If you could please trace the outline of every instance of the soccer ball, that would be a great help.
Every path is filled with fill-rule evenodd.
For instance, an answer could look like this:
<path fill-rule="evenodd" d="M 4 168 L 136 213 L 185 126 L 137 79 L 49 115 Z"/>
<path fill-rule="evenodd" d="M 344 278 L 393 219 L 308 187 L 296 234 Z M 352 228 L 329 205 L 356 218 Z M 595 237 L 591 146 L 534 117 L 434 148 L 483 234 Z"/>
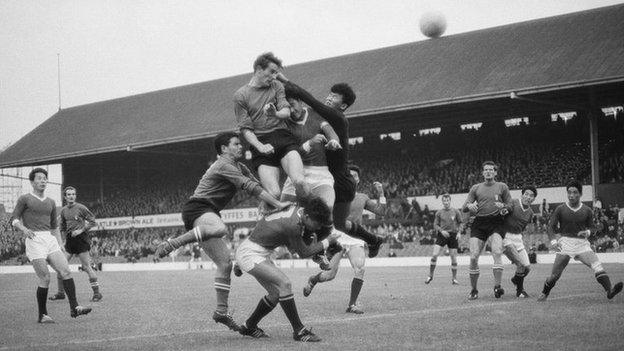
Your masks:
<path fill-rule="evenodd" d="M 423 14 L 420 20 L 420 29 L 422 33 L 426 36 L 430 38 L 437 38 L 441 36 L 445 32 L 446 28 L 446 20 L 443 14 L 439 12 L 428 12 Z"/>

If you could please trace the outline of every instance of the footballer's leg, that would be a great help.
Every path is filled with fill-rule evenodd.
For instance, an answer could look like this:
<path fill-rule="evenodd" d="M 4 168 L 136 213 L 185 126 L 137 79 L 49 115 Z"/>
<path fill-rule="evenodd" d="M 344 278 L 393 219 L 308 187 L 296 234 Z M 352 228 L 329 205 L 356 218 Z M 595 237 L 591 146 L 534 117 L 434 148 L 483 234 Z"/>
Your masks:
<path fill-rule="evenodd" d="M 449 248 L 451 262 L 452 282 L 453 285 L 459 285 L 459 283 L 457 279 L 457 248 L 451 248 L 450 250 Z"/>
<path fill-rule="evenodd" d="M 89 251 L 85 251 L 77 255 L 79 256 L 83 269 L 87 274 L 89 278 L 89 282 L 93 291 L 93 295 L 91 301 L 95 302 L 100 301 L 103 297 L 99 290 L 99 285 L 96 273 L 92 267 Z"/>
<path fill-rule="evenodd" d="M 298 151 L 292 150 L 287 153 L 280 161 L 281 165 L 285 172 L 290 178 L 294 185 L 296 192 L 297 198 L 303 198 L 310 194 L 310 188 L 306 182 L 304 178 L 303 163 L 300 155 Z M 278 185 L 278 190 L 275 196 L 277 198 L 279 195 L 279 183 Z M 277 179 L 279 182 L 279 173 Z"/>
<path fill-rule="evenodd" d="M 60 251 L 49 253 L 47 260 L 50 265 L 63 280 L 62 284 L 69 301 L 70 309 L 70 314 L 72 318 L 76 318 L 78 316 L 87 314 L 91 312 L 91 308 L 89 307 L 80 306 L 77 301 L 76 294 L 75 284 L 70 272 L 68 263 L 65 255 Z"/>
<path fill-rule="evenodd" d="M 65 299 L 65 295 L 63 285 L 63 280 L 60 275 L 56 274 L 57 280 L 57 293 L 56 293 L 49 298 L 49 300 L 55 301 L 56 300 L 61 300 Z M 70 261 L 73 255 L 66 251 L 64 251 L 64 253 L 68 262 Z"/>
<path fill-rule="evenodd" d="M 501 287 L 503 270 L 502 258 L 503 250 L 503 239 L 499 233 L 494 232 L 490 237 L 491 252 L 492 254 L 494 263 L 493 264 L 494 288 L 494 296 L 499 299 L 504 293 L 504 289 Z"/>
<path fill-rule="evenodd" d="M 223 324 L 232 330 L 238 331 L 239 327 L 228 312 L 228 304 L 229 294 L 231 287 L 231 280 L 232 264 L 230 250 L 226 243 L 220 238 L 212 238 L 200 244 L 204 250 L 217 267 L 214 279 L 214 286 L 216 293 L 216 308 L 213 314 L 213 321 Z"/>
<path fill-rule="evenodd" d="M 219 216 L 219 215 L 213 212 L 206 212 L 195 220 L 193 229 L 175 238 L 169 239 L 163 242 L 157 247 L 155 255 L 162 258 L 179 248 L 189 243 L 196 242 L 202 243 L 201 242 L 214 238 L 220 238 L 228 234 L 227 228 Z"/>
<path fill-rule="evenodd" d="M 529 297 L 524 288 L 523 283 L 525 278 L 528 274 L 530 270 L 530 265 L 529 261 L 528 256 L 525 249 L 518 251 L 515 246 L 516 245 L 511 244 L 504 247 L 504 253 L 507 258 L 516 266 L 516 270 L 515 275 L 511 278 L 511 282 L 516 286 L 516 296 L 525 298 Z"/>
<path fill-rule="evenodd" d="M 340 265 L 342 254 L 334 254 L 329 262 L 329 270 L 325 270 L 318 273 L 309 277 L 308 281 L 303 289 L 303 294 L 305 297 L 309 296 L 316 284 L 333 280 L 336 276 Z"/>
<path fill-rule="evenodd" d="M 54 323 L 53 319 L 48 316 L 47 305 L 47 299 L 48 289 L 50 281 L 50 274 L 46 260 L 41 258 L 31 260 L 33 267 L 38 278 L 38 285 L 36 293 L 36 297 L 38 306 L 38 322 L 46 324 L 49 323 Z"/>
<path fill-rule="evenodd" d="M 542 293 L 538 299 L 538 301 L 545 301 L 558 280 L 569 262 L 570 256 L 558 253 L 555 253 L 555 260 L 552 269 L 551 274 L 546 280 L 543 287 Z"/>
<path fill-rule="evenodd" d="M 479 268 L 478 262 L 480 254 L 486 242 L 476 237 L 472 237 L 469 239 L 470 255 L 470 262 L 469 271 L 471 287 L 471 291 L 469 297 L 470 301 L 478 298 L 478 292 L 477 285 L 480 273 Z"/>
<path fill-rule="evenodd" d="M 434 273 L 437 263 L 437 259 L 439 255 L 442 248 L 439 244 L 435 244 L 437 245 L 434 245 L 432 256 L 430 260 L 430 272 L 425 281 L 425 284 L 429 284 L 433 279 Z"/>
<path fill-rule="evenodd" d="M 349 303 L 346 312 L 350 313 L 361 314 L 365 312 L 357 305 L 357 300 L 363 284 L 363 279 L 365 271 L 364 267 L 366 255 L 364 247 L 361 245 L 352 245 L 347 251 L 347 256 L 354 271 L 354 277 L 351 284 L 350 297 Z"/>
<path fill-rule="evenodd" d="M 589 251 L 581 253 L 575 258 L 592 269 L 599 284 L 603 287 L 607 294 L 608 299 L 611 299 L 620 292 L 622 291 L 622 282 L 619 282 L 614 286 L 612 288 L 610 279 L 603 267 L 596 254 L 592 251 Z"/>

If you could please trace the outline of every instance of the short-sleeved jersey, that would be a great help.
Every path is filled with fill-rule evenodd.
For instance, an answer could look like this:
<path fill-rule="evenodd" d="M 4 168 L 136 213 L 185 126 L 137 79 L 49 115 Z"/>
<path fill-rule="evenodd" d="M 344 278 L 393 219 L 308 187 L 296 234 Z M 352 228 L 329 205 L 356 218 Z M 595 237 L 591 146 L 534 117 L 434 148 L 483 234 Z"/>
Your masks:
<path fill-rule="evenodd" d="M 270 214 L 259 220 L 248 239 L 268 249 L 274 249 L 280 246 L 284 245 L 292 252 L 296 252 L 302 257 L 308 257 L 324 250 L 322 245 L 319 241 L 308 246 L 303 242 L 304 226 L 301 220 L 303 209 L 296 206 L 291 206 L 282 211 Z"/>
<path fill-rule="evenodd" d="M 75 204 L 65 206 L 61 209 L 60 222 L 60 228 L 61 232 L 65 233 L 69 233 L 73 231 L 85 228 L 87 222 L 90 227 L 96 226 L 95 217 L 89 209 L 85 206 L 79 203 L 73 203 Z"/>
<path fill-rule="evenodd" d="M 13 212 L 12 217 L 14 219 L 19 219 L 25 227 L 33 231 L 49 231 L 58 227 L 56 204 L 53 200 L 47 197 L 41 198 L 34 194 L 30 193 L 19 197 Z"/>
<path fill-rule="evenodd" d="M 460 211 L 454 208 L 445 209 L 444 208 L 439 210 L 435 213 L 434 224 L 434 228 L 438 231 L 445 231 L 450 232 L 457 233 L 462 222 L 462 217 Z"/>
<path fill-rule="evenodd" d="M 593 228 L 593 212 L 589 207 L 583 204 L 579 207 L 575 209 L 571 208 L 567 202 L 558 206 L 554 211 L 550 218 L 549 225 L 549 229 L 554 233 L 558 233 L 564 236 L 577 238 L 579 231 L 585 230 Z"/>
<path fill-rule="evenodd" d="M 496 202 L 501 202 L 507 205 L 510 201 L 511 197 L 508 186 L 504 183 L 500 182 L 494 182 L 490 184 L 483 182 L 473 186 L 470 190 L 464 207 L 469 204 L 477 200 L 478 209 L 475 217 L 484 217 L 496 215 L 498 214 L 499 210 L 494 204 Z"/>
<path fill-rule="evenodd" d="M 304 118 L 301 122 L 296 122 L 289 119 L 287 122 L 288 127 L 292 134 L 300 141 L 300 145 L 314 137 L 315 135 L 323 133 L 322 128 L 327 122 L 323 119 L 314 111 L 306 109 Z M 326 154 L 324 146 L 322 143 L 312 143 L 311 148 L 309 152 L 301 152 L 301 156 L 304 166 L 327 166 Z"/>
<path fill-rule="evenodd" d="M 530 206 L 528 208 L 524 208 L 520 200 L 516 199 L 512 199 L 510 206 L 510 210 L 509 214 L 505 217 L 502 226 L 502 230 L 504 233 L 521 234 L 529 223 L 533 220 L 534 213 Z"/>
<path fill-rule="evenodd" d="M 248 168 L 243 164 L 228 157 L 219 157 L 208 169 L 202 177 L 191 198 L 197 198 L 207 200 L 214 205 L 216 210 L 222 210 L 231 200 L 239 189 L 243 190 L 254 196 L 259 195 L 263 190 L 258 181 Z"/>
<path fill-rule="evenodd" d="M 266 134 L 278 129 L 288 129 L 285 120 L 274 116 L 268 117 L 264 111 L 264 106 L 270 103 L 275 104 L 277 111 L 290 106 L 286 100 L 284 86 L 279 81 L 273 80 L 269 86 L 263 87 L 257 87 L 246 85 L 238 89 L 234 95 L 234 108 L 239 130 L 247 129 L 251 130 L 257 135 Z"/>

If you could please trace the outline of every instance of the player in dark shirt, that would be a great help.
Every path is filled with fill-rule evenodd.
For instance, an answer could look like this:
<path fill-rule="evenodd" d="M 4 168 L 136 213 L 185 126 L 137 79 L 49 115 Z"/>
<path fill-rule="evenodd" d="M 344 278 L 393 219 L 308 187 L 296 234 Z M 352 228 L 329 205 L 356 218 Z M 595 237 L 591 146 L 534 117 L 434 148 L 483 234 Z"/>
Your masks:
<path fill-rule="evenodd" d="M 451 207 L 451 195 L 447 193 L 442 195 L 441 199 L 444 207 L 436 212 L 434 221 L 434 225 L 437 235 L 430 264 L 430 275 L 425 279 L 425 284 L 429 284 L 433 279 L 434 273 L 437 263 L 437 259 L 445 245 L 448 247 L 451 260 L 452 282 L 453 285 L 458 285 L 457 276 L 457 261 L 458 237 L 462 230 L 462 216 L 460 211 Z"/>
<path fill-rule="evenodd" d="M 577 181 L 573 181 L 566 185 L 568 202 L 558 206 L 553 213 L 549 222 L 549 236 L 551 240 L 551 245 L 556 252 L 551 274 L 545 281 L 542 293 L 537 301 L 545 301 L 571 258 L 579 261 L 592 269 L 598 282 L 606 292 L 609 300 L 622 291 L 623 283 L 619 282 L 612 287 L 610 279 L 594 251 L 593 251 L 587 238 L 591 235 L 593 227 L 593 210 L 580 202 L 582 191 L 582 185 Z"/>
<path fill-rule="evenodd" d="M 383 239 L 367 231 L 363 226 L 347 220 L 350 210 L 350 205 L 354 198 L 356 190 L 356 184 L 348 168 L 349 154 L 348 156 L 349 125 L 344 113 L 355 101 L 356 96 L 351 87 L 345 83 L 339 83 L 332 86 L 325 102 L 321 102 L 312 96 L 309 92 L 288 80 L 283 74 L 279 73 L 276 78 L 284 83 L 285 87 L 291 91 L 293 95 L 307 104 L 332 126 L 339 138 L 342 148 L 334 151 L 327 151 L 327 161 L 330 171 L 334 178 L 335 202 L 332 210 L 334 226 L 349 235 L 363 240 L 369 245 L 369 257 L 376 256 L 382 243 Z"/>
<path fill-rule="evenodd" d="M 293 338 L 298 341 L 307 342 L 316 342 L 322 340 L 304 326 L 299 317 L 295 303 L 291 281 L 272 261 L 271 256 L 275 249 L 280 246 L 286 246 L 290 251 L 298 254 L 302 257 L 308 257 L 325 249 L 338 238 L 338 234 L 334 233 L 319 242 L 312 242 L 309 246 L 304 240 L 304 236 L 317 231 L 330 221 L 330 210 L 322 199 L 315 197 L 308 199 L 304 199 L 300 202 L 304 207 L 292 206 L 282 211 L 269 214 L 260 220 L 248 238 L 239 245 L 236 252 L 236 259 L 242 270 L 249 273 L 266 289 L 268 294 L 262 298 L 255 309 L 240 330 L 241 334 L 258 338 L 267 337 L 263 330 L 258 327 L 258 323 L 276 307 L 279 302 L 293 329 Z"/>
<path fill-rule="evenodd" d="M 511 200 L 510 192 L 506 184 L 495 180 L 497 173 L 497 165 L 491 161 L 485 161 L 482 165 L 482 173 L 485 181 L 475 185 L 471 188 L 463 208 L 463 212 L 470 212 L 476 216 L 471 226 L 470 243 L 470 274 L 471 290 L 468 299 L 473 300 L 478 298 L 477 285 L 480 273 L 478 261 L 484 246 L 489 238 L 494 262 L 492 267 L 494 278 L 494 297 L 499 298 L 504 294 L 504 290 L 501 286 L 503 267 L 502 262 L 503 246 L 502 242 L 504 233 L 499 233 L 503 218 L 500 212 Z"/>

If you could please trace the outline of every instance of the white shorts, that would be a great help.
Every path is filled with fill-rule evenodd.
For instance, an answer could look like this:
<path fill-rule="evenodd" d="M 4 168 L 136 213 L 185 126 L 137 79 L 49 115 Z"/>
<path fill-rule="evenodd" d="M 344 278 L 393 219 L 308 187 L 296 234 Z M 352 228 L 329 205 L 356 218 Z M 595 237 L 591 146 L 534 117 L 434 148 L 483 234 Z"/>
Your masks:
<path fill-rule="evenodd" d="M 271 256 L 274 252 L 274 250 L 268 249 L 248 239 L 244 239 L 238 247 L 235 254 L 235 258 L 239 266 L 244 272 L 248 272 L 255 267 L 255 265 L 265 261 L 273 262 Z"/>
<path fill-rule="evenodd" d="M 333 188 L 334 184 L 334 179 L 329 171 L 328 167 L 322 166 L 304 166 L 303 169 L 305 182 L 309 185 L 312 192 L 317 188 L 325 185 Z M 295 187 L 289 176 L 283 185 L 282 194 L 290 195 L 295 196 Z"/>
<path fill-rule="evenodd" d="M 26 255 L 30 261 L 37 259 L 46 259 L 50 254 L 61 250 L 57 240 L 49 231 L 36 231 L 34 239 L 26 238 L 25 243 L 26 251 L 25 249 Z"/>
<path fill-rule="evenodd" d="M 558 241 L 561 247 L 561 251 L 557 254 L 567 255 L 572 258 L 576 258 L 580 254 L 587 252 L 593 252 L 590 244 L 588 240 L 583 238 L 575 238 L 562 236 Z"/>
<path fill-rule="evenodd" d="M 513 246 L 518 252 L 524 250 L 525 250 L 522 234 L 505 233 L 505 237 L 503 240 L 503 246 Z"/>
<path fill-rule="evenodd" d="M 342 234 L 337 240 L 337 241 L 342 247 L 348 251 L 350 246 L 362 246 L 362 247 L 366 244 L 363 240 L 352 237 L 344 233 L 342 233 Z"/>

